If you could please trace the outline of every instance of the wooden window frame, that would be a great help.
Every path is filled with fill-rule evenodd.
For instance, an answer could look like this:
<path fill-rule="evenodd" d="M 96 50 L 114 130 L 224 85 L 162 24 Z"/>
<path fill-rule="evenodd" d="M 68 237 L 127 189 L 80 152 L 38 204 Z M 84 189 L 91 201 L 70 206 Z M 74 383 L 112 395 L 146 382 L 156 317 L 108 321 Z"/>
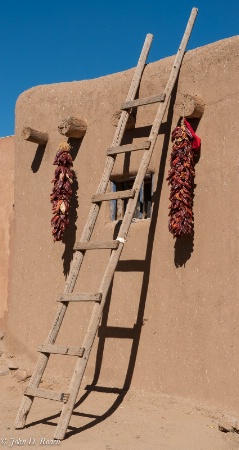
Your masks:
<path fill-rule="evenodd" d="M 148 173 L 145 177 L 140 190 L 137 204 L 134 215 L 134 219 L 139 220 L 148 220 L 151 218 L 152 210 L 152 202 L 154 179 L 154 173 Z M 121 199 L 117 200 L 110 200 L 110 215 L 111 221 L 122 220 L 124 216 L 125 211 L 128 199 Z M 123 180 L 111 180 L 111 190 L 114 192 L 131 189 L 133 184 L 136 177 L 134 176 Z M 150 195 L 150 201 L 145 199 L 145 184 L 151 184 Z M 145 202 L 149 203 L 146 208 Z"/>

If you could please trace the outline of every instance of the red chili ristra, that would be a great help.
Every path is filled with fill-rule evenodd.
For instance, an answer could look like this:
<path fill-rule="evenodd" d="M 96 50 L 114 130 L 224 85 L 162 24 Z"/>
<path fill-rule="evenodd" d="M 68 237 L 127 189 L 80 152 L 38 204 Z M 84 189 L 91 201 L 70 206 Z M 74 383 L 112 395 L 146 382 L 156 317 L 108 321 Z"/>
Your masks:
<path fill-rule="evenodd" d="M 50 198 L 51 199 L 53 216 L 51 220 L 51 225 L 53 228 L 52 232 L 54 241 L 62 240 L 64 233 L 65 229 L 69 226 L 69 219 L 68 215 L 70 200 L 72 193 L 71 185 L 73 182 L 74 172 L 71 168 L 73 165 L 72 158 L 69 152 L 71 148 L 67 142 L 61 142 L 54 160 L 53 164 L 58 166 L 55 171 L 55 175 L 52 181 L 54 184 Z"/>
<path fill-rule="evenodd" d="M 193 192 L 195 171 L 194 170 L 194 159 L 195 151 L 199 150 L 201 141 L 195 134 L 189 123 L 184 119 L 182 119 L 181 126 L 177 126 L 172 133 L 172 140 L 173 144 L 170 162 L 170 170 L 167 179 L 169 185 L 171 185 L 170 198 L 171 203 L 169 207 L 170 208 L 169 217 L 169 230 L 173 235 L 175 237 L 180 237 L 188 234 L 192 234 L 193 230 L 193 224 L 194 220 L 192 206 L 193 208 Z"/>

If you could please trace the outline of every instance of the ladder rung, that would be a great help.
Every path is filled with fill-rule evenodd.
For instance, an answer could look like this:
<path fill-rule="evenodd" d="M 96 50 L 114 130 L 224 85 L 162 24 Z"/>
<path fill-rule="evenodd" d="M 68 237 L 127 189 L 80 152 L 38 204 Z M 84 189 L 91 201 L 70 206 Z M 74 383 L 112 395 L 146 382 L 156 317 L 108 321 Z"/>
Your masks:
<path fill-rule="evenodd" d="M 56 391 L 47 390 L 42 388 L 38 388 L 30 387 L 31 386 L 27 387 L 24 393 L 26 395 L 48 399 L 57 401 L 61 401 L 65 403 L 68 401 L 69 395 L 70 394 Z"/>
<path fill-rule="evenodd" d="M 57 300 L 58 301 L 62 302 L 75 301 L 93 301 L 100 302 L 102 297 L 102 293 L 63 293 L 65 294 L 61 294 Z"/>
<path fill-rule="evenodd" d="M 97 203 L 103 201 L 107 201 L 120 199 L 129 198 L 133 198 L 135 194 L 135 190 L 133 189 L 128 190 L 115 192 L 111 192 L 102 194 L 97 194 L 92 197 L 92 203 Z"/>
<path fill-rule="evenodd" d="M 121 105 L 121 109 L 124 110 L 131 109 L 129 108 L 146 105 L 158 102 L 164 102 L 165 98 L 165 93 L 159 95 L 146 98 L 139 99 L 127 102 L 125 102 Z"/>
<path fill-rule="evenodd" d="M 85 349 L 85 348 L 70 346 L 51 344 L 42 344 L 38 349 L 39 352 L 66 355 L 74 356 L 83 357 L 83 356 Z"/>
<path fill-rule="evenodd" d="M 76 242 L 75 247 L 74 245 L 74 250 L 85 250 L 104 249 L 117 249 L 119 244 L 119 241 L 115 240 L 111 241 L 93 242 Z"/>
<path fill-rule="evenodd" d="M 141 150 L 145 149 L 145 150 L 150 148 L 151 141 L 145 141 L 143 142 L 138 144 L 134 144 L 124 145 L 116 147 L 112 147 L 107 150 L 107 155 L 112 155 L 116 154 L 129 152 L 134 151 Z"/>

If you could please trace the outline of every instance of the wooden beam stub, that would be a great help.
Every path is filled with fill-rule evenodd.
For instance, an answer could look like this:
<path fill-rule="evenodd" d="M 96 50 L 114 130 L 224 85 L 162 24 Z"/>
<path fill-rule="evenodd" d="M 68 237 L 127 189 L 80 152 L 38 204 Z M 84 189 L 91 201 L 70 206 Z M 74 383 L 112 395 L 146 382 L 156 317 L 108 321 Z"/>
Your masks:
<path fill-rule="evenodd" d="M 179 95 L 176 101 L 174 110 L 175 114 L 181 117 L 192 118 L 199 118 L 203 115 L 205 107 L 205 104 L 201 98 L 196 95 L 184 94 L 183 95 Z"/>
<path fill-rule="evenodd" d="M 36 143 L 40 145 L 46 145 L 48 140 L 48 135 L 47 133 L 38 131 L 33 129 L 29 127 L 24 127 L 22 131 L 21 136 L 23 139 L 31 142 Z"/>
<path fill-rule="evenodd" d="M 82 138 L 85 134 L 87 129 L 87 125 L 85 121 L 82 119 L 77 118 L 73 116 L 70 116 L 65 119 L 59 124 L 58 129 L 60 133 L 61 134 L 67 137 L 74 138 Z"/>
<path fill-rule="evenodd" d="M 111 118 L 111 124 L 116 127 L 118 126 L 118 124 L 122 111 L 120 110 L 118 110 L 114 112 Z M 135 123 L 136 123 L 135 117 L 133 113 L 130 113 L 127 120 L 126 125 L 126 129 L 132 129 L 135 127 Z"/>

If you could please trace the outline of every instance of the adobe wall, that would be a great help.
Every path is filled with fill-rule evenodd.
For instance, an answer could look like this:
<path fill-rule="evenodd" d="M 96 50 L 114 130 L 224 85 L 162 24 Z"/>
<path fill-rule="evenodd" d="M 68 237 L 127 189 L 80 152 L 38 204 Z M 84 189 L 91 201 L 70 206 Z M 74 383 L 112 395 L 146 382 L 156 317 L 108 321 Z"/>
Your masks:
<path fill-rule="evenodd" d="M 4 332 L 6 328 L 6 324 L 8 307 L 8 294 L 9 272 L 10 250 L 10 231 L 13 225 L 14 181 L 14 136 L 8 136 L 10 137 L 0 138 L 0 156 L 1 160 L 0 169 L 0 205 L 1 203 L 0 212 L 0 333 Z"/>
<path fill-rule="evenodd" d="M 100 330 L 86 372 L 86 378 L 90 383 L 93 378 L 101 386 L 119 387 L 128 386 L 211 401 L 228 409 L 237 409 L 239 405 L 239 368 L 238 247 L 238 122 L 239 100 L 238 83 L 239 61 L 239 36 L 186 52 L 178 81 L 177 96 L 182 93 L 197 94 L 206 104 L 205 112 L 197 127 L 197 133 L 202 139 L 201 155 L 196 167 L 194 210 L 195 218 L 195 237 L 175 243 L 168 229 L 169 188 L 166 181 L 171 147 L 170 134 L 179 118 L 173 110 L 173 101 L 164 119 L 149 170 L 154 172 L 154 208 L 151 220 L 133 223 L 113 283 L 110 305 L 106 306 Z M 38 346 L 45 341 L 55 315 L 57 297 L 63 290 L 75 239 L 79 239 L 88 214 L 91 197 L 95 193 L 104 166 L 106 150 L 111 144 L 115 130 L 111 123 L 111 117 L 126 97 L 133 73 L 131 70 L 92 80 L 39 86 L 23 93 L 18 99 L 16 109 L 15 238 L 14 257 L 14 271 L 11 281 L 11 300 L 8 327 L 8 343 L 14 353 L 30 359 L 32 366 L 36 359 Z M 50 226 L 51 210 L 49 199 L 54 169 L 53 160 L 59 143 L 62 139 L 57 128 L 61 120 L 70 115 L 85 119 L 89 127 L 83 140 L 74 142 L 74 167 L 77 172 L 78 197 L 73 200 L 72 224 L 64 243 L 53 243 Z M 81 345 L 89 318 L 91 306 L 78 304 L 70 306 L 57 342 L 72 345 Z M 108 250 L 87 253 L 75 291 L 97 291 L 107 261 Z M 170 57 L 146 66 L 139 92 L 140 97 L 154 95 L 162 92 L 168 78 L 174 58 Z M 137 142 L 148 136 L 157 106 L 150 105 L 138 109 L 135 130 L 128 130 L 124 142 Z M 102 207 L 93 238 L 108 239 L 117 236 L 117 222 L 110 222 L 109 205 L 105 202 Z M 21 139 L 21 130 L 26 126 L 48 132 L 50 138 L 45 150 Z M 124 170 L 125 176 L 136 171 L 141 154 L 134 152 L 129 159 L 121 156 L 115 165 L 113 175 L 117 176 Z M 49 371 L 65 372 L 66 379 L 73 369 L 73 358 L 56 356 L 52 360 Z"/>

